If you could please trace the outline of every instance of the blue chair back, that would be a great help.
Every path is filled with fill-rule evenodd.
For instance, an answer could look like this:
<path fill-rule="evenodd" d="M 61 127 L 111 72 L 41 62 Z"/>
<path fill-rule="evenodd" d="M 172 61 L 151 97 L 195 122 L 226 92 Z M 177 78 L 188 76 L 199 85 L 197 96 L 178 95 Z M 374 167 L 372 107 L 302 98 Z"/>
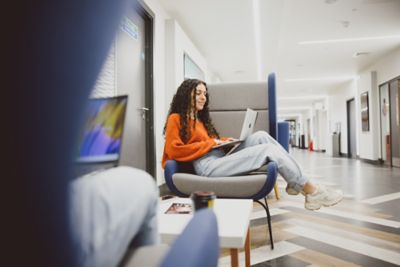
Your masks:
<path fill-rule="evenodd" d="M 215 214 L 211 209 L 203 209 L 196 212 L 195 213 L 192 219 L 186 227 L 183 232 L 174 242 L 166 256 L 159 267 L 176 267 L 180 266 L 201 267 L 216 267 L 218 263 L 219 251 L 219 242 L 217 222 Z"/>
<path fill-rule="evenodd" d="M 278 125 L 278 136 L 277 141 L 287 150 L 285 151 L 289 151 L 289 122 L 285 122 L 279 122 Z"/>

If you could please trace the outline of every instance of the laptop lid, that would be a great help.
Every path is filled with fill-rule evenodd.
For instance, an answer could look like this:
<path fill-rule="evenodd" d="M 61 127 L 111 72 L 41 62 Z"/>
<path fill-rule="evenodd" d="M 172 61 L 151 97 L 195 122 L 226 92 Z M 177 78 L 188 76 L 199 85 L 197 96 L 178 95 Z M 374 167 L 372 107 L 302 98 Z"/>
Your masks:
<path fill-rule="evenodd" d="M 238 145 L 244 141 L 248 136 L 252 134 L 254 130 L 254 126 L 257 118 L 257 111 L 255 111 L 249 108 L 247 108 L 244 120 L 243 121 L 242 128 L 240 136 L 240 138 L 232 141 L 226 142 L 215 146 L 212 148 L 218 148 L 227 146 Z"/>
<path fill-rule="evenodd" d="M 82 118 L 83 122 L 81 132 L 78 140 L 76 149 L 77 153 L 76 163 L 74 167 L 75 176 L 79 176 L 99 170 L 107 169 L 118 165 L 121 152 L 125 118 L 128 100 L 128 95 L 117 96 L 100 98 L 90 98 L 87 103 L 86 110 Z"/>
<path fill-rule="evenodd" d="M 249 108 L 247 108 L 246 113 L 242 127 L 241 134 L 239 140 L 240 140 L 244 141 L 246 138 L 252 134 L 254 130 L 254 126 L 257 118 L 257 111 L 255 111 Z"/>
<path fill-rule="evenodd" d="M 252 134 L 254 130 L 254 127 L 257 117 L 258 112 L 248 108 L 247 109 L 245 117 L 243 124 L 241 133 L 240 138 L 240 143 L 238 143 L 233 146 L 229 151 L 227 151 L 226 155 L 229 155 L 233 153 L 239 146 L 241 142 L 243 142 L 246 138 Z"/>

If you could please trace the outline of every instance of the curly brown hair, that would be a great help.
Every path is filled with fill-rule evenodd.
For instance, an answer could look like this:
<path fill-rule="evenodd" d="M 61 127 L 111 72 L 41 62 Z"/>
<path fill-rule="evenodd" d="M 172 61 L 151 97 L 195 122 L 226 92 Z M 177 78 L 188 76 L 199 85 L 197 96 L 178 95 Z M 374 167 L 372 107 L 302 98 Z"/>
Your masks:
<path fill-rule="evenodd" d="M 163 132 L 164 136 L 165 135 L 168 119 L 171 114 L 176 113 L 180 115 L 180 136 L 185 143 L 190 139 L 191 134 L 188 128 L 188 124 L 192 107 L 192 103 L 196 103 L 196 94 L 191 92 L 194 92 L 199 84 L 203 84 L 208 92 L 208 89 L 206 83 L 200 80 L 196 79 L 187 79 L 178 87 L 177 91 L 172 100 Z M 208 103 L 209 105 L 209 96 L 207 93 L 206 98 L 206 102 L 202 110 L 197 113 L 195 120 L 197 119 L 203 123 L 206 129 L 209 136 L 212 137 L 219 138 L 219 134 L 215 128 L 212 122 L 209 112 Z M 195 128 L 195 124 L 193 124 L 193 128 Z"/>

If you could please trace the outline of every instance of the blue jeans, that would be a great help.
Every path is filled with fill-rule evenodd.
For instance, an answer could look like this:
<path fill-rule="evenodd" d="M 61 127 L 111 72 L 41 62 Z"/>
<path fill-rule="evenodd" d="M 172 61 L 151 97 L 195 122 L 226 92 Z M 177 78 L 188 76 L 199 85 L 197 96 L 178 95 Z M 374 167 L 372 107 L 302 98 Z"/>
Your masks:
<path fill-rule="evenodd" d="M 220 149 L 214 149 L 202 157 L 194 161 L 193 164 L 195 171 L 198 175 L 213 177 L 224 176 L 231 176 L 247 174 L 258 169 L 264 165 L 269 161 L 273 161 L 277 163 L 278 167 L 278 171 L 288 184 L 292 188 L 299 192 L 303 187 L 307 180 L 302 174 L 300 167 L 281 145 L 265 131 L 259 131 L 254 133 L 250 136 L 236 149 L 234 153 L 227 155 Z"/>
<path fill-rule="evenodd" d="M 157 223 L 157 212 L 159 192 L 153 178 L 144 171 L 128 167 L 118 167 L 94 174 L 77 178 L 70 184 L 70 218 L 71 232 L 78 259 L 78 266 L 91 266 L 102 267 L 117 266 L 130 246 L 152 245 L 159 242 Z"/>

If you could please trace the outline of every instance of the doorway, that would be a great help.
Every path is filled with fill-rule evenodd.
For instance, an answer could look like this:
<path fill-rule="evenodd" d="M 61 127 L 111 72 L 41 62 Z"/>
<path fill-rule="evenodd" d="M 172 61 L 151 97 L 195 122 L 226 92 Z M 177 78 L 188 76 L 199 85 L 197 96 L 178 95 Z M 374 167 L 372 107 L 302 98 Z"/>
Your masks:
<path fill-rule="evenodd" d="M 121 158 L 121 164 L 138 168 L 146 171 L 156 177 L 155 168 L 154 122 L 153 113 L 153 52 L 153 43 L 152 36 L 153 20 L 149 13 L 140 5 L 132 5 L 127 11 L 121 22 L 116 38 L 116 83 L 117 93 L 121 95 L 124 94 L 128 95 L 128 105 Z"/>
<path fill-rule="evenodd" d="M 311 122 L 309 118 L 307 120 L 307 131 L 306 135 L 307 139 L 305 143 L 305 148 L 309 148 L 310 143 L 311 139 Z"/>
<path fill-rule="evenodd" d="M 326 150 L 327 145 L 326 145 L 328 133 L 328 125 L 327 112 L 326 110 L 322 110 L 320 114 L 320 150 L 323 152 L 327 151 Z"/>
<path fill-rule="evenodd" d="M 296 141 L 297 132 L 296 125 L 296 120 L 292 119 L 284 120 L 289 123 L 289 143 L 291 147 L 295 147 L 297 146 Z"/>
<path fill-rule="evenodd" d="M 390 102 L 389 104 L 390 108 L 390 122 L 391 142 L 391 146 L 392 166 L 396 167 L 400 167 L 400 79 L 396 79 L 389 82 L 389 86 L 390 94 L 389 92 Z"/>
<path fill-rule="evenodd" d="M 379 86 L 380 100 L 380 129 L 381 135 L 380 133 L 381 139 L 381 159 L 385 165 L 391 166 L 391 145 L 390 122 L 390 107 L 389 88 L 389 84 L 387 83 Z"/>
<path fill-rule="evenodd" d="M 348 157 L 351 158 L 355 158 L 357 157 L 356 132 L 356 118 L 355 99 L 353 98 L 347 101 L 347 143 Z"/>

